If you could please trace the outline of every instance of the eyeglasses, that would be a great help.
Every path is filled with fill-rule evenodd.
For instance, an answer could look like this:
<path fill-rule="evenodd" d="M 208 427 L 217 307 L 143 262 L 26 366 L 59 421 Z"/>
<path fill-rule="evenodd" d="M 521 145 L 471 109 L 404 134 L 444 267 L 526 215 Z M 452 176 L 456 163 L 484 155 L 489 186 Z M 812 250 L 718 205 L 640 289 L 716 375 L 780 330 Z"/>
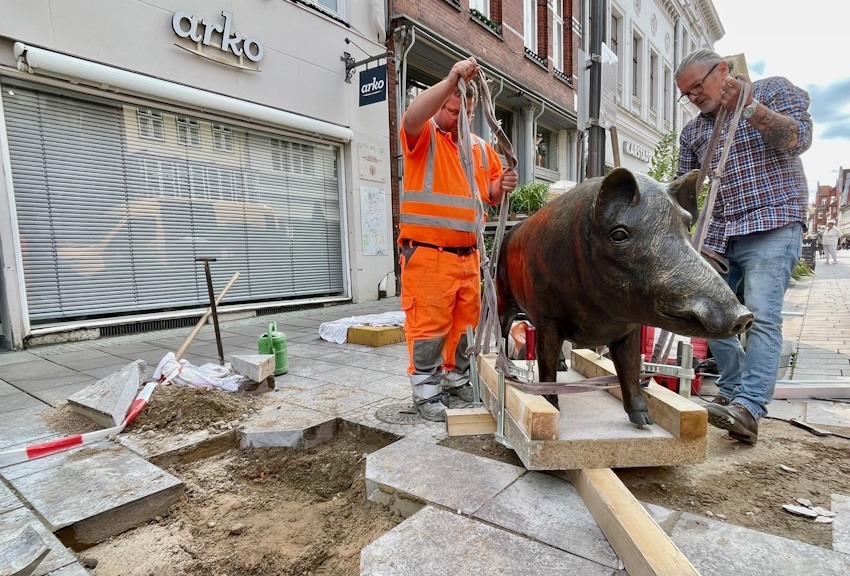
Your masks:
<path fill-rule="evenodd" d="M 688 91 L 681 94 L 677 101 L 679 103 L 684 103 L 690 97 L 696 97 L 700 95 L 703 91 L 703 85 L 704 81 L 708 78 L 721 62 L 718 62 L 713 65 L 702 79 L 701 81 L 696 84 Z"/>
<path fill-rule="evenodd" d="M 448 113 L 450 117 L 459 117 L 461 112 L 460 108 L 456 109 L 451 109 L 444 105 L 441 107 Z M 474 115 L 474 111 L 467 109 L 467 117 L 471 119 Z"/>

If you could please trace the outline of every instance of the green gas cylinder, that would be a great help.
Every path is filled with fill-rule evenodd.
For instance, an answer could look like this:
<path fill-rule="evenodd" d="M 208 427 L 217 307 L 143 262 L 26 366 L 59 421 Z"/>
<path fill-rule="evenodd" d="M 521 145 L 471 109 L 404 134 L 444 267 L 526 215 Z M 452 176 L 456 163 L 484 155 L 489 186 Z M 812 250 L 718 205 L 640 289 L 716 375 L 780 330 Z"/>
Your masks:
<path fill-rule="evenodd" d="M 286 342 L 286 337 L 284 333 L 276 331 L 276 323 L 270 323 L 266 334 L 261 335 L 258 340 L 258 348 L 260 354 L 274 354 L 275 358 L 275 368 L 274 375 L 280 375 L 285 374 L 288 370 L 288 364 Z"/>

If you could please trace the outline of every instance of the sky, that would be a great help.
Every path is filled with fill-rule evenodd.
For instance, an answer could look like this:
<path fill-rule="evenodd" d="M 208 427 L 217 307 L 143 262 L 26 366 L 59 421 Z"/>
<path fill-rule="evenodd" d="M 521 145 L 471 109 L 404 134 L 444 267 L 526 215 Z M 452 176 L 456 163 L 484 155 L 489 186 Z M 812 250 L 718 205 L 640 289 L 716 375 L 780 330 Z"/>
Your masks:
<path fill-rule="evenodd" d="M 782 76 L 809 92 L 811 100 L 809 111 L 813 118 L 814 134 L 812 146 L 801 156 L 812 198 L 818 184 L 836 186 L 839 167 L 850 168 L 850 45 L 847 40 L 850 21 L 850 3 L 839 0 L 807 0 L 789 9 L 791 5 L 753 0 L 712 0 L 726 34 L 713 47 L 722 56 L 744 53 L 751 78 L 755 80 L 771 76 Z"/>

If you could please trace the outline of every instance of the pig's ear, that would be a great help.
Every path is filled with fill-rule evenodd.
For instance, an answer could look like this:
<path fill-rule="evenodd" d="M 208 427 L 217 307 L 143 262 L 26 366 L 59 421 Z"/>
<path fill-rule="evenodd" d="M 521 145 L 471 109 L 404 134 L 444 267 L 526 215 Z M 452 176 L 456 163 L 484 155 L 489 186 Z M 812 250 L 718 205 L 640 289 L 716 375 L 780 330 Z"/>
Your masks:
<path fill-rule="evenodd" d="M 594 210 L 594 221 L 601 226 L 611 211 L 620 212 L 630 206 L 636 205 L 640 200 L 640 193 L 637 181 L 632 173 L 627 168 L 615 168 L 604 177 L 597 195 Z"/>
<path fill-rule="evenodd" d="M 698 192 L 696 189 L 699 170 L 692 170 L 670 184 L 668 189 L 671 194 L 683 208 L 691 214 L 691 225 L 699 218 L 699 211 L 697 203 Z"/>

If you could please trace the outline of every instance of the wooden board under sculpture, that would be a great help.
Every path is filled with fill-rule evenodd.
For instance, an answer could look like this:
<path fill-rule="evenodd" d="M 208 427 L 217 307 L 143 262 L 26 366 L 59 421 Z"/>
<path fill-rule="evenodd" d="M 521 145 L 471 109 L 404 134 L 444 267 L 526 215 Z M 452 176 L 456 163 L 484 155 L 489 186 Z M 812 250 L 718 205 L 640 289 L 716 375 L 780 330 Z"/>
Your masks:
<path fill-rule="evenodd" d="M 528 394 L 506 382 L 504 434 L 528 470 L 566 470 L 680 465 L 705 461 L 707 444 L 707 413 L 704 408 L 653 382 L 643 390 L 654 425 L 639 429 L 630 422 L 619 398 L 620 388 L 563 395 L 559 398 L 560 412 L 539 395 Z M 494 419 L 498 419 L 498 375 L 495 369 L 495 354 L 478 356 L 478 368 L 482 400 Z M 613 363 L 589 350 L 572 350 L 571 371 L 565 374 L 572 379 L 576 372 L 587 378 L 614 374 Z"/>

